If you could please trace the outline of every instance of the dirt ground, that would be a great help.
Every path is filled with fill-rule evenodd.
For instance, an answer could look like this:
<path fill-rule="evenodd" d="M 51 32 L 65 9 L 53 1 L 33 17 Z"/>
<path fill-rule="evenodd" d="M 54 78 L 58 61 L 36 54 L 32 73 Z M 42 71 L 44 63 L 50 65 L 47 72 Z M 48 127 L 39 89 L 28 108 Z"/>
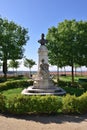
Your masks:
<path fill-rule="evenodd" d="M 33 115 L 17 116 L 12 116 L 0 115 L 0 130 L 87 130 L 87 115 L 74 116 L 66 115 L 60 115 L 56 116 L 58 115 L 54 116 L 56 115 L 51 116 L 53 115 L 49 116 L 43 115 L 44 116 Z"/>

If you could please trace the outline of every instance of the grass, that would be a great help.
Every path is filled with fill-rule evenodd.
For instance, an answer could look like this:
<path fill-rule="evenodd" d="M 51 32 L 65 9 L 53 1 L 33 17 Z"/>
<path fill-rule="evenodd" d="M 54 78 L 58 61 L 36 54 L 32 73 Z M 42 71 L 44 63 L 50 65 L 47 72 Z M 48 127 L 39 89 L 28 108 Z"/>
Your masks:
<path fill-rule="evenodd" d="M 74 95 L 79 96 L 85 92 L 86 91 L 82 88 L 78 88 L 69 86 L 63 84 L 59 87 L 61 87 L 68 93 L 72 95 Z M 7 97 L 8 98 L 16 97 L 16 96 L 21 94 L 23 88 L 14 88 L 16 89 L 11 89 L 3 91 L 2 90 L 3 95 Z M 71 76 L 60 76 L 60 80 L 64 82 L 70 82 L 71 80 Z M 78 82 L 78 79 L 83 77 L 80 77 L 82 76 L 76 76 L 75 78 L 75 82 L 79 83 Z M 16 79 L 12 78 L 9 78 L 10 81 L 17 80 L 17 78 Z M 27 78 L 23 78 L 21 79 L 20 80 L 26 79 Z M 87 78 L 87 77 L 85 77 L 83 78 Z M 56 82 L 56 77 L 55 80 Z M 19 77 L 18 79 L 19 81 Z"/>
<path fill-rule="evenodd" d="M 68 82 L 69 80 L 69 82 L 72 81 L 72 77 L 70 76 L 60 76 L 59 78 L 60 80 Z M 87 78 L 87 76 L 75 76 L 74 79 L 75 82 L 78 82 L 79 78 Z M 56 78 L 53 79 L 56 81 Z"/>
<path fill-rule="evenodd" d="M 87 76 L 75 76 L 74 78 L 74 82 L 75 82 L 74 86 L 72 86 L 70 85 L 72 80 L 72 77 L 70 76 L 60 76 L 59 79 L 61 84 L 59 84 L 59 87 L 63 88 L 66 92 L 67 93 L 71 94 L 69 95 L 74 95 L 78 96 L 82 95 L 85 91 L 85 89 L 77 86 L 79 86 L 79 81 L 78 83 L 79 78 L 87 78 Z M 54 77 L 54 81 L 57 82 L 56 77 Z M 68 84 L 69 84 L 69 85 L 68 86 Z"/>
<path fill-rule="evenodd" d="M 1 91 L 2 94 L 8 98 L 12 98 L 17 96 L 20 95 L 21 95 L 21 93 L 23 89 L 24 88 L 18 87 L 20 88 L 15 88 L 7 90 Z M 18 76 L 16 77 L 9 77 L 8 76 L 7 81 L 1 82 L 0 84 L 4 84 L 5 82 L 14 81 L 18 81 L 16 80 L 20 81 L 18 80 L 22 81 L 26 80 L 24 81 L 29 80 L 29 78 L 22 76 L 23 77 Z M 3 78 L 1 77 L 0 77 L 1 79 Z"/>
<path fill-rule="evenodd" d="M 10 77 L 12 78 L 8 78 L 7 81 L 20 80 L 29 80 L 29 78 L 25 77 Z"/>
<path fill-rule="evenodd" d="M 11 89 L 3 91 L 2 90 L 2 94 L 8 98 L 12 98 L 16 97 L 16 96 L 21 94 L 22 90 L 22 88 L 14 88 L 16 89 Z"/>

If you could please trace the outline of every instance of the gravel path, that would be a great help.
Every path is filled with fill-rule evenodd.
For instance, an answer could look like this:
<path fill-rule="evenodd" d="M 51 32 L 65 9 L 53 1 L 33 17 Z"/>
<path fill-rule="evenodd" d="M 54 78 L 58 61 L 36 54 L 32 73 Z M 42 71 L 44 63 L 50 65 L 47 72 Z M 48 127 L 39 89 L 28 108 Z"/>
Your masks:
<path fill-rule="evenodd" d="M 87 115 L 75 116 L 65 115 L 51 116 L 47 116 L 43 115 L 45 116 L 29 115 L 22 116 L 16 117 L 18 116 L 12 117 L 14 116 L 8 116 L 0 115 L 0 130 L 87 130 Z"/>

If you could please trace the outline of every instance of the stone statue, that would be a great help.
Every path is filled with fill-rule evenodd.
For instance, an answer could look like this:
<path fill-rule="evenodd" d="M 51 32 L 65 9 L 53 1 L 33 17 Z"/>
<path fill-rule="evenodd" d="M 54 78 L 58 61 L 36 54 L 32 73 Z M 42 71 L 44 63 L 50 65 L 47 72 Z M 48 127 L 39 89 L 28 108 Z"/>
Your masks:
<path fill-rule="evenodd" d="M 40 47 L 38 49 L 38 67 L 37 76 L 36 74 L 33 80 L 34 80 L 33 86 L 29 86 L 28 88 L 23 90 L 22 93 L 22 94 L 29 95 L 62 95 L 66 94 L 65 90 L 64 92 L 62 88 L 58 87 L 55 85 L 50 77 L 49 67 L 48 58 L 48 50 L 46 46 L 46 45 L 48 41 L 45 39 L 44 40 L 44 35 L 42 32 L 41 37 L 41 38 L 38 42 L 40 43 Z"/>
<path fill-rule="evenodd" d="M 37 41 L 42 45 L 44 45 L 48 42 L 45 38 L 44 40 L 44 34 L 42 32 L 41 36 L 41 39 Z"/>
<path fill-rule="evenodd" d="M 42 59 L 42 63 L 40 65 L 40 73 L 41 77 L 46 78 L 50 77 L 49 76 L 49 65 L 46 63 L 44 63 L 44 59 Z"/>

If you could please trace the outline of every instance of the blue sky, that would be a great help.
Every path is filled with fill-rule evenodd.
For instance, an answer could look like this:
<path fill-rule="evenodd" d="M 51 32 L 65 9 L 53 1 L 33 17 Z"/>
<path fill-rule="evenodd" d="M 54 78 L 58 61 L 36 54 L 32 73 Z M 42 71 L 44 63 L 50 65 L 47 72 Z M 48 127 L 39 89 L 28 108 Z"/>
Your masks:
<path fill-rule="evenodd" d="M 25 56 L 30 59 L 32 59 L 37 62 L 38 62 L 38 55 L 37 50 L 38 52 L 39 43 L 37 42 L 40 38 L 41 33 L 47 34 L 48 28 L 52 27 L 53 26 L 57 26 L 59 22 L 61 22 L 65 20 L 66 19 L 70 20 L 74 19 L 79 20 L 87 20 L 87 0 L 0 0 L 0 16 L 3 18 L 7 18 L 10 22 L 11 20 L 20 25 L 23 27 L 28 28 L 29 32 L 30 39 L 27 43 L 25 47 Z"/>

